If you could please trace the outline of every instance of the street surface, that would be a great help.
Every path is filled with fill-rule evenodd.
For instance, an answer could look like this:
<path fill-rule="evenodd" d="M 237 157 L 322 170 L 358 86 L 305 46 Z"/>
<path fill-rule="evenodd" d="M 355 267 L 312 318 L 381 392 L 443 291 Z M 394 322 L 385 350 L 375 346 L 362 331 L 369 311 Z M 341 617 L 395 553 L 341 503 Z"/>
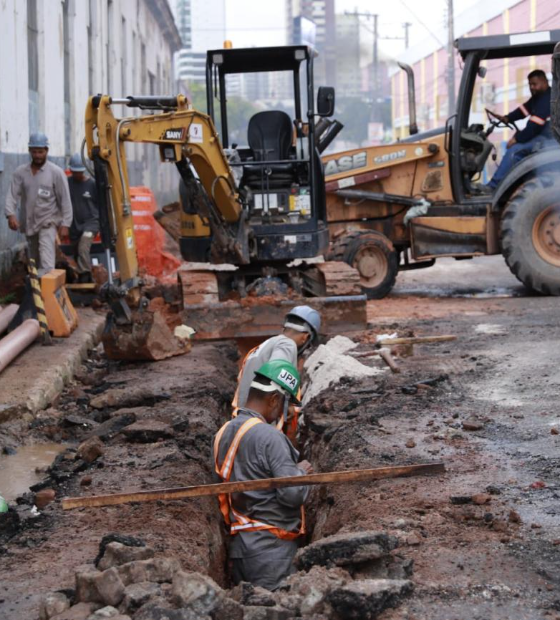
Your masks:
<path fill-rule="evenodd" d="M 396 355 L 401 374 L 388 373 L 336 386 L 313 399 L 305 411 L 304 451 L 317 471 L 443 461 L 448 472 L 438 477 L 389 480 L 375 484 L 314 489 L 309 508 L 313 541 L 338 532 L 381 530 L 399 536 L 399 559 L 411 566 L 415 591 L 397 607 L 381 613 L 381 620 L 540 620 L 560 618 L 560 413 L 557 402 L 560 385 L 560 299 L 528 295 L 498 256 L 467 261 L 444 260 L 436 268 L 401 274 L 391 297 L 369 303 L 370 330 L 354 336 L 366 352 L 375 334 L 457 335 L 456 342 L 415 345 L 411 356 Z M 210 440 L 227 415 L 237 367 L 233 345 L 197 345 L 189 355 L 153 364 L 108 364 L 99 354 L 92 354 L 80 381 L 65 391 L 56 406 L 39 415 L 32 431 L 33 441 L 78 443 L 94 432 L 103 439 L 103 454 L 90 465 L 61 455 L 50 477 L 58 497 L 197 484 L 211 481 Z M 101 537 L 112 531 L 139 537 L 167 556 L 178 558 L 185 569 L 210 574 L 221 586 L 228 586 L 220 515 L 213 497 L 182 502 L 147 504 L 63 512 L 57 502 L 50 504 L 28 528 L 3 541 L 0 574 L 0 617 L 16 620 L 35 619 L 40 599 L 48 591 L 71 587 L 77 566 L 94 560 Z M 12 422 L 0 433 L 0 446 L 23 443 L 23 431 Z"/>

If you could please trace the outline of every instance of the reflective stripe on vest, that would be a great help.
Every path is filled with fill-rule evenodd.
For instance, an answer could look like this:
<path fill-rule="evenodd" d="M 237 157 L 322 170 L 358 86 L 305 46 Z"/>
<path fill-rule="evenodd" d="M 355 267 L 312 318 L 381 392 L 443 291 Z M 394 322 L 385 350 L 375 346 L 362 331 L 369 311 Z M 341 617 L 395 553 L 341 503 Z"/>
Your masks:
<path fill-rule="evenodd" d="M 266 530 L 284 540 L 293 540 L 305 533 L 305 515 L 303 505 L 301 509 L 301 526 L 297 532 L 291 532 L 248 517 L 236 511 L 233 507 L 230 494 L 222 494 L 218 496 L 220 508 L 226 524 L 230 527 L 230 534 L 235 534 L 240 531 L 255 531 Z M 221 468 L 219 464 L 219 448 L 221 439 L 225 430 L 231 421 L 223 425 L 216 436 L 214 447 L 215 471 L 224 482 L 228 482 L 231 476 L 236 455 L 243 436 L 252 428 L 263 421 L 258 418 L 250 418 L 239 428 L 228 449 Z M 232 514 L 236 518 L 234 523 L 231 519 Z"/>

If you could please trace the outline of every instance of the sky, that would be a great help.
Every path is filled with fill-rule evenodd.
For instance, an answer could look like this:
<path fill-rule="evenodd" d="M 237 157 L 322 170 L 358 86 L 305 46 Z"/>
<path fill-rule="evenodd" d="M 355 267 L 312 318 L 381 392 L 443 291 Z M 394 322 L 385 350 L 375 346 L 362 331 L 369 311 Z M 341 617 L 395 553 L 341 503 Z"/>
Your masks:
<path fill-rule="evenodd" d="M 402 37 L 404 32 L 402 24 L 409 21 L 412 25 L 409 32 L 411 46 L 431 36 L 429 30 L 437 30 L 444 24 L 446 0 L 390 0 L 336 0 L 336 13 L 359 11 L 379 14 L 379 30 L 382 37 Z M 227 36 L 232 40 L 235 47 L 277 45 L 285 45 L 285 0 L 226 0 L 226 12 Z M 379 40 L 379 46 L 382 51 L 394 57 L 404 50 L 404 41 L 394 40 Z M 364 46 L 373 45 L 372 19 L 363 18 L 361 36 Z M 481 0 L 454 0 L 454 12 L 456 16 Z"/>

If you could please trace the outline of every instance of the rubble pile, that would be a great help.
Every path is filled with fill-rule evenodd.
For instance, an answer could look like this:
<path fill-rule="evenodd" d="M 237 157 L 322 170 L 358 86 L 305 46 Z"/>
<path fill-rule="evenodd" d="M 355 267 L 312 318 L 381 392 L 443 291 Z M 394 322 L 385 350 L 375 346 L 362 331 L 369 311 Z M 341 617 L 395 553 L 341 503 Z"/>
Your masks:
<path fill-rule="evenodd" d="M 391 578 L 385 568 L 387 564 L 398 570 L 398 559 L 392 555 L 398 544 L 395 538 L 379 532 L 361 532 L 334 536 L 313 543 L 299 552 L 296 563 L 300 571 L 287 578 L 279 590 L 272 592 L 244 582 L 228 590 L 222 588 L 210 577 L 198 572 L 183 570 L 177 558 L 160 556 L 140 539 L 113 534 L 102 538 L 99 555 L 93 563 L 81 566 L 76 570 L 74 588 L 49 593 L 43 599 L 40 611 L 40 620 L 154 620 L 286 620 L 297 618 L 335 620 L 358 619 L 369 620 L 377 617 L 384 608 L 396 606 L 403 597 L 413 590 L 412 582 L 406 578 Z"/>

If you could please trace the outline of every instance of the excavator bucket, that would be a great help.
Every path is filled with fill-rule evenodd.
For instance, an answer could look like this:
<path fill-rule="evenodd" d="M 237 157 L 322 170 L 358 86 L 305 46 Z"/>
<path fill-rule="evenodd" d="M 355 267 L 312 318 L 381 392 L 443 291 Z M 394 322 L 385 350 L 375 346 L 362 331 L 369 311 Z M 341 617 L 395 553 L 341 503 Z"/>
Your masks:
<path fill-rule="evenodd" d="M 129 323 L 119 324 L 114 313 L 110 312 L 107 317 L 105 328 L 102 337 L 102 342 L 108 359 L 138 361 L 142 360 L 155 361 L 186 353 L 191 349 L 191 341 L 176 338 L 161 313 L 144 310 L 140 311 L 136 310 L 132 312 Z"/>
<path fill-rule="evenodd" d="M 322 322 L 322 334 L 327 335 L 334 335 L 362 330 L 367 327 L 366 300 L 365 295 L 351 296 L 273 300 L 266 298 L 262 301 L 257 298 L 251 301 L 235 302 L 231 301 L 211 304 L 196 304 L 186 307 L 183 313 L 183 322 L 196 330 L 195 340 L 209 340 L 255 338 L 265 338 L 277 334 L 281 331 L 286 313 L 296 305 L 306 304 L 321 312 Z"/>
<path fill-rule="evenodd" d="M 304 288 L 308 294 L 316 296 L 248 296 L 238 301 L 219 301 L 219 289 L 216 273 L 200 269 L 181 268 L 178 273 L 183 295 L 184 308 L 182 322 L 196 330 L 195 340 L 245 339 L 264 338 L 279 333 L 282 327 L 286 313 L 295 306 L 305 304 L 318 310 L 322 317 L 322 334 L 331 335 L 363 330 L 367 327 L 367 297 L 360 294 L 359 277 L 347 264 L 333 261 L 311 265 L 307 268 L 300 268 L 299 273 L 304 283 Z"/>

